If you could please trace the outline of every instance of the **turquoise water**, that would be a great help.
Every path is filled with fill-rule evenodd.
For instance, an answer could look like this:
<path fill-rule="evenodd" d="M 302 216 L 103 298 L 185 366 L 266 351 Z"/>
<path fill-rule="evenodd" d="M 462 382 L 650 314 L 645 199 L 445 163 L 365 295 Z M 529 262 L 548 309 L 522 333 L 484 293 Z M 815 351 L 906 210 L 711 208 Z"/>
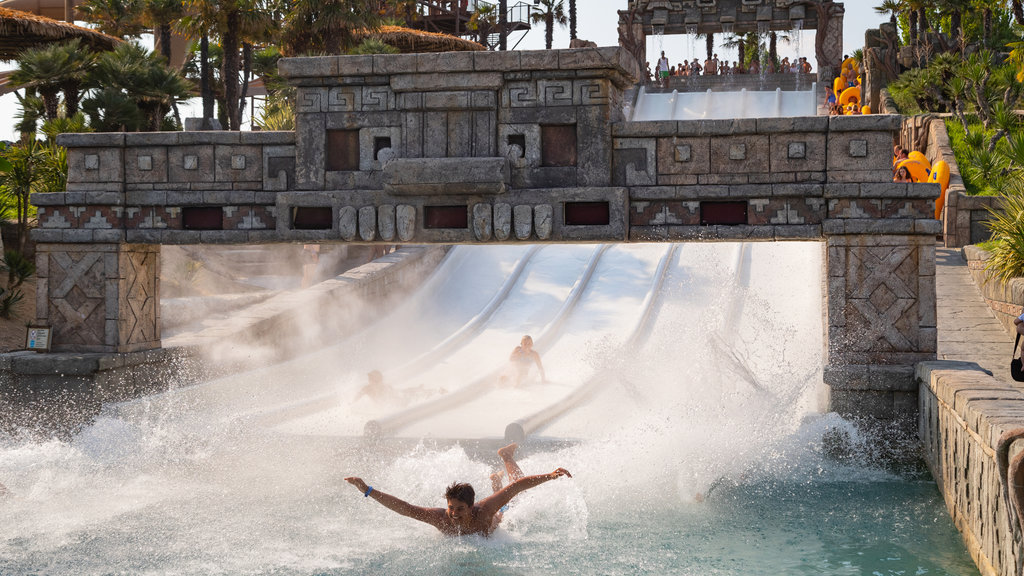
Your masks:
<path fill-rule="evenodd" d="M 925 477 L 903 478 L 865 466 L 846 467 L 823 460 L 815 447 L 754 463 L 737 480 L 722 479 L 702 503 L 671 488 L 672 479 L 647 469 L 610 480 L 597 475 L 605 470 L 600 462 L 584 463 L 600 451 L 584 443 L 548 451 L 522 449 L 526 472 L 546 470 L 558 461 L 571 467 L 576 478 L 548 483 L 518 497 L 495 537 L 442 538 L 433 528 L 387 511 L 343 482 L 342 477 L 357 470 L 381 489 L 423 505 L 443 505 L 439 494 L 450 478 L 468 479 L 482 489 L 491 465 L 460 445 L 376 446 L 283 441 L 238 429 L 218 433 L 213 440 L 158 445 L 119 430 L 106 430 L 122 442 L 117 451 L 99 451 L 82 438 L 77 444 L 8 445 L 0 454 L 13 495 L 0 505 L 0 574 L 265 574 L 298 575 L 425 574 L 448 575 L 635 574 L 722 575 L 779 574 L 851 575 L 870 574 L 962 575 L 977 574 L 932 482 Z M 799 445 L 817 434 L 817 426 L 800 431 Z M 6 466 L 17 460 L 29 467 L 18 474 Z M 143 460 L 129 465 L 129 452 Z"/>

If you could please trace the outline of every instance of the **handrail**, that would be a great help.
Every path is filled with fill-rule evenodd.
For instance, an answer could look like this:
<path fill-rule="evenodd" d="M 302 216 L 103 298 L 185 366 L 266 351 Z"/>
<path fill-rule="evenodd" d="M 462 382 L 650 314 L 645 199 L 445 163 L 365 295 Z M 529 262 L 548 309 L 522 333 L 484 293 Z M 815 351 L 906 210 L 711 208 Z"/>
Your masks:
<path fill-rule="evenodd" d="M 466 340 L 479 333 L 483 328 L 485 324 L 493 315 L 521 277 L 528 263 L 542 247 L 538 245 L 533 247 L 520 258 L 512 272 L 505 281 L 500 289 L 477 315 L 472 318 L 458 330 L 433 348 L 394 370 L 389 372 L 387 381 L 403 381 L 426 366 L 435 363 L 437 358 L 448 354 L 454 349 L 464 344 Z"/>
<path fill-rule="evenodd" d="M 379 437 L 392 434 L 420 420 L 455 408 L 484 394 L 493 387 L 504 368 L 499 368 L 488 373 L 475 381 L 447 394 L 382 418 L 368 421 L 364 427 L 364 436 Z M 594 251 L 587 268 L 574 285 L 571 292 L 554 319 L 545 329 L 544 333 L 535 339 L 535 348 L 541 348 L 557 339 L 558 334 L 567 317 L 576 305 L 592 277 L 601 258 L 608 249 L 609 245 L 601 245 Z"/>
<path fill-rule="evenodd" d="M 538 411 L 509 423 L 505 428 L 504 437 L 507 442 L 522 442 L 529 435 L 557 420 L 591 396 L 610 382 L 612 378 L 604 372 L 590 378 L 563 398 Z M 649 334 L 654 310 L 658 301 L 668 274 L 668 270 L 678 250 L 678 245 L 674 243 L 662 258 L 655 273 L 651 288 L 642 303 L 643 311 L 627 342 L 627 348 L 632 351 L 643 342 Z"/>

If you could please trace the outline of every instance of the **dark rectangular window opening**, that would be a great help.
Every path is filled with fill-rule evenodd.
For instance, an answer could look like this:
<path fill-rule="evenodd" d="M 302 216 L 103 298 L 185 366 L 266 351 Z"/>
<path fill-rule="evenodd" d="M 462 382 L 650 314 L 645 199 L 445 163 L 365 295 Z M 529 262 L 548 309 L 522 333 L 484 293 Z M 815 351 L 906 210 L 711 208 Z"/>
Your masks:
<path fill-rule="evenodd" d="M 292 228 L 296 230 L 328 230 L 332 228 L 333 212 L 331 207 L 294 207 L 292 217 Z"/>
<path fill-rule="evenodd" d="M 607 226 L 610 222 L 610 210 L 608 202 L 566 202 L 564 205 L 564 220 L 566 225 L 582 225 L 587 226 L 600 225 Z"/>
<path fill-rule="evenodd" d="M 519 146 L 519 158 L 524 158 L 525 154 L 526 142 L 524 134 L 511 134 L 507 136 L 507 143 L 509 147 L 514 146 Z"/>
<path fill-rule="evenodd" d="M 386 148 L 391 148 L 391 137 L 374 137 L 374 160 L 380 160 L 378 155 L 380 151 Z"/>
<path fill-rule="evenodd" d="M 359 170 L 359 130 L 326 130 L 325 171 L 354 171 Z"/>
<path fill-rule="evenodd" d="M 223 230 L 223 211 L 222 207 L 184 207 L 182 210 L 182 225 L 184 230 Z"/>
<path fill-rule="evenodd" d="M 577 165 L 577 142 L 576 125 L 541 125 L 541 165 L 547 167 L 569 167 Z"/>
<path fill-rule="evenodd" d="M 746 225 L 748 222 L 747 215 L 748 203 L 745 201 L 709 201 L 700 203 L 700 225 Z"/>
<path fill-rule="evenodd" d="M 464 229 L 468 228 L 468 207 L 464 205 L 457 205 L 453 206 L 424 206 L 424 228 L 429 229 Z"/>

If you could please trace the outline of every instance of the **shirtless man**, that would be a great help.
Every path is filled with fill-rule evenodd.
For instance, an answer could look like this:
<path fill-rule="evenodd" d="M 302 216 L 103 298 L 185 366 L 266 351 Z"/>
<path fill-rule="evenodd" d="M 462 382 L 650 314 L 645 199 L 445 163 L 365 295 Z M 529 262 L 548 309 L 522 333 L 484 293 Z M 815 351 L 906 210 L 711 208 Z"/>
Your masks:
<path fill-rule="evenodd" d="M 478 503 L 474 503 L 475 493 L 471 485 L 464 483 L 454 483 L 448 487 L 445 493 L 448 508 L 429 508 L 416 506 L 368 486 L 360 477 L 349 477 L 344 479 L 361 491 L 365 497 L 370 497 L 394 512 L 432 525 L 444 534 L 453 536 L 475 534 L 488 536 L 494 532 L 502 518 L 501 510 L 515 495 L 561 476 L 572 477 L 565 468 L 558 468 L 551 473 L 524 477 L 514 459 L 517 444 L 512 444 L 497 451 L 505 465 L 507 473 L 512 482 Z"/>
<path fill-rule="evenodd" d="M 527 374 L 531 363 L 536 364 L 540 374 L 542 382 L 546 382 L 545 372 L 539 355 L 533 348 L 533 342 L 532 337 L 528 335 L 524 335 L 521 340 L 520 346 L 516 347 L 511 354 L 509 359 L 515 368 L 516 372 L 516 386 L 521 385 Z"/>

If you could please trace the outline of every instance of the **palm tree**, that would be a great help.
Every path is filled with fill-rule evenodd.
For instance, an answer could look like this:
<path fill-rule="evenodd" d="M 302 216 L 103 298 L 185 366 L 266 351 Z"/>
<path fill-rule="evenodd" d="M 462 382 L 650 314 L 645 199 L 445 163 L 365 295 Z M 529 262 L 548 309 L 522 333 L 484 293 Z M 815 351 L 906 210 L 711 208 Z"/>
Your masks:
<path fill-rule="evenodd" d="M 79 39 L 63 43 L 46 45 L 24 51 L 18 59 L 18 68 L 11 74 L 11 82 L 18 85 L 33 85 L 42 98 L 47 119 L 57 118 L 59 105 L 59 94 L 63 91 L 65 95 L 65 106 L 69 116 L 77 112 L 81 81 L 92 62 L 92 54 L 82 47 Z"/>
<path fill-rule="evenodd" d="M 879 5 L 874 8 L 875 12 L 882 15 L 888 14 L 892 24 L 898 24 L 898 16 L 904 9 L 902 0 L 885 0 Z"/>
<path fill-rule="evenodd" d="M 171 55 L 171 38 L 172 26 L 186 14 L 183 0 L 142 0 L 141 19 L 143 24 L 152 29 L 154 37 L 154 50 L 164 56 L 170 63 Z"/>
<path fill-rule="evenodd" d="M 83 20 L 95 25 L 100 32 L 120 38 L 137 37 L 146 29 L 140 19 L 140 8 L 137 0 L 88 0 L 76 7 Z"/>
<path fill-rule="evenodd" d="M 93 128 L 109 129 L 115 127 L 121 130 L 159 130 L 162 119 L 175 103 L 182 102 L 191 96 L 191 84 L 159 56 L 134 43 L 124 43 L 111 52 L 105 52 L 98 57 L 91 79 L 92 84 L 98 91 L 82 104 L 91 121 Z"/>
<path fill-rule="evenodd" d="M 315 53 L 340 54 L 355 46 L 353 31 L 363 29 L 376 29 L 381 23 L 380 14 L 370 8 L 363 2 L 356 0 L 295 0 L 291 10 L 285 17 L 282 31 L 284 52 L 288 55 Z"/>
<path fill-rule="evenodd" d="M 531 13 L 531 20 L 535 23 L 544 23 L 545 27 L 545 36 L 546 48 L 550 50 L 553 44 L 553 33 L 555 24 L 565 27 L 568 22 L 564 9 L 564 0 L 535 0 L 535 11 Z"/>
<path fill-rule="evenodd" d="M 1021 0 L 1011 0 L 1011 8 L 1014 20 L 1018 25 L 1024 26 L 1024 2 Z"/>
<path fill-rule="evenodd" d="M 577 39 L 577 13 L 576 0 L 569 0 L 569 21 L 570 39 Z"/>
<path fill-rule="evenodd" d="M 477 7 L 467 25 L 467 29 L 475 31 L 477 36 L 477 42 L 491 49 L 495 48 L 488 43 L 488 38 L 498 27 L 498 19 L 497 8 L 494 4 L 480 3 Z"/>

